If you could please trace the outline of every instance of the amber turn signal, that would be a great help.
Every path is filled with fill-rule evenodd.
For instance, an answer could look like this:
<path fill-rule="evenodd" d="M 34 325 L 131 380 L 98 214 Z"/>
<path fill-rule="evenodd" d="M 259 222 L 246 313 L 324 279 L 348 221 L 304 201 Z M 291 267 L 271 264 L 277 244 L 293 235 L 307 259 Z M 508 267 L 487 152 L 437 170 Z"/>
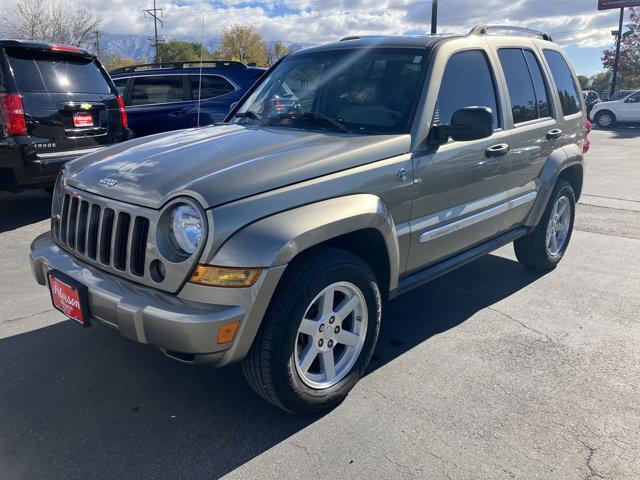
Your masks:
<path fill-rule="evenodd" d="M 236 321 L 220 326 L 217 337 L 217 344 L 224 344 L 232 342 L 235 336 L 237 330 L 240 323 L 239 321 Z"/>
<path fill-rule="evenodd" d="M 191 277 L 189 282 L 207 286 L 235 288 L 249 287 L 255 284 L 262 270 L 261 268 L 246 268 L 224 267 L 209 265 L 198 265 Z"/>

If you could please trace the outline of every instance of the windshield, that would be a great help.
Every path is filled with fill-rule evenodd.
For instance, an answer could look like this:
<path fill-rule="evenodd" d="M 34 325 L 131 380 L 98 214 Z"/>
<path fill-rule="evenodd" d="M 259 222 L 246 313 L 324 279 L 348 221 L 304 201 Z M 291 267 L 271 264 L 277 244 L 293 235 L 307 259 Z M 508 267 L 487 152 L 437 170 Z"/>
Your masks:
<path fill-rule="evenodd" d="M 263 124 L 303 129 L 324 129 L 356 133 L 391 134 L 408 132 L 423 81 L 426 53 L 426 49 L 396 48 L 359 48 L 311 52 L 307 54 L 297 54 L 283 60 L 269 76 L 244 103 L 236 114 L 235 122 L 258 122 Z"/>
<path fill-rule="evenodd" d="M 609 98 L 609 101 L 613 101 L 620 100 L 626 97 L 632 93 L 634 91 L 628 90 L 620 90 L 616 92 L 615 91 L 614 95 Z"/>

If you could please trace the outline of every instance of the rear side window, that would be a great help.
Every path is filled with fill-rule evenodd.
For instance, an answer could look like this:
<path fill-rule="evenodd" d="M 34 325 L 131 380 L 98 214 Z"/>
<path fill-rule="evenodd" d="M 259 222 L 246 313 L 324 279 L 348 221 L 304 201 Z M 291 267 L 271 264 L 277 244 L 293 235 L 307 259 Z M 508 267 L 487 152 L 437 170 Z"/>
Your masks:
<path fill-rule="evenodd" d="M 493 77 L 485 54 L 479 50 L 472 50 L 456 53 L 450 58 L 445 69 L 438 97 L 433 120 L 433 124 L 449 124 L 453 114 L 457 109 L 473 106 L 481 106 L 490 108 L 492 112 L 493 123 L 494 129 L 499 126 L 496 95 Z"/>
<path fill-rule="evenodd" d="M 575 81 L 570 69 L 562 55 L 559 52 L 551 50 L 544 50 L 544 55 L 549 66 L 557 88 L 563 113 L 565 116 L 577 113 L 581 111 L 581 102 Z"/>
<path fill-rule="evenodd" d="M 193 99 L 198 99 L 199 86 L 201 89 L 200 99 L 205 99 L 217 97 L 235 91 L 235 87 L 229 81 L 222 77 L 214 75 L 203 75 L 201 86 L 200 83 L 199 76 L 195 75 L 191 75 L 191 86 Z"/>
<path fill-rule="evenodd" d="M 114 79 L 113 82 L 117 89 L 120 96 L 124 96 L 124 95 L 126 88 L 128 79 L 124 78 L 122 79 Z"/>
<path fill-rule="evenodd" d="M 515 48 L 498 49 L 498 54 L 503 70 L 507 84 L 511 105 L 513 120 L 515 124 L 547 117 L 549 116 L 549 106 L 546 88 L 539 65 L 532 51 Z"/>
<path fill-rule="evenodd" d="M 94 59 L 73 55 L 44 52 L 36 52 L 26 49 L 7 49 L 7 56 L 13 72 L 17 89 L 22 92 L 101 93 L 111 93 L 111 89 L 107 80 Z"/>
<path fill-rule="evenodd" d="M 184 100 L 184 94 L 183 75 L 168 75 L 166 76 L 146 76 L 135 78 L 132 94 L 131 105 L 137 105 L 158 104 L 163 103 L 179 102 Z"/>

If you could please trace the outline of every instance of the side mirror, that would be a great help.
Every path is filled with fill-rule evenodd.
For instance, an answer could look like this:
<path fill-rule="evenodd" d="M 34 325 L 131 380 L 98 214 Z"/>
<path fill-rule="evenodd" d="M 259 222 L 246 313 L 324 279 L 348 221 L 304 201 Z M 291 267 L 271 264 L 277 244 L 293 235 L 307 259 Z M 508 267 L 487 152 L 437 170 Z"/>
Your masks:
<path fill-rule="evenodd" d="M 493 129 L 492 110 L 486 107 L 477 107 L 473 106 L 456 110 L 453 114 L 451 119 L 451 123 L 447 125 L 436 125 L 431 128 L 427 141 L 432 145 L 439 145 L 447 142 L 451 138 L 456 141 L 469 141 L 490 137 L 493 133 Z"/>

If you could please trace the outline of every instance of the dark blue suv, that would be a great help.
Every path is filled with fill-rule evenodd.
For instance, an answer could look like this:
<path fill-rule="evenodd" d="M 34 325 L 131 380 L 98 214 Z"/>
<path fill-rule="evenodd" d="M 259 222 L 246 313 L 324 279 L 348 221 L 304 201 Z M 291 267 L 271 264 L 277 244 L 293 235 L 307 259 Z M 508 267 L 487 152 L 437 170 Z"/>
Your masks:
<path fill-rule="evenodd" d="M 238 101 L 242 96 L 266 70 L 234 61 L 210 61 L 201 63 L 197 62 L 177 62 L 128 66 L 114 70 L 110 74 L 127 107 L 129 126 L 137 137 L 167 131 L 195 127 L 198 123 L 198 110 L 200 117 L 199 125 L 209 125 L 224 119 L 233 103 Z M 201 101 L 198 109 L 198 95 L 199 90 Z"/>

